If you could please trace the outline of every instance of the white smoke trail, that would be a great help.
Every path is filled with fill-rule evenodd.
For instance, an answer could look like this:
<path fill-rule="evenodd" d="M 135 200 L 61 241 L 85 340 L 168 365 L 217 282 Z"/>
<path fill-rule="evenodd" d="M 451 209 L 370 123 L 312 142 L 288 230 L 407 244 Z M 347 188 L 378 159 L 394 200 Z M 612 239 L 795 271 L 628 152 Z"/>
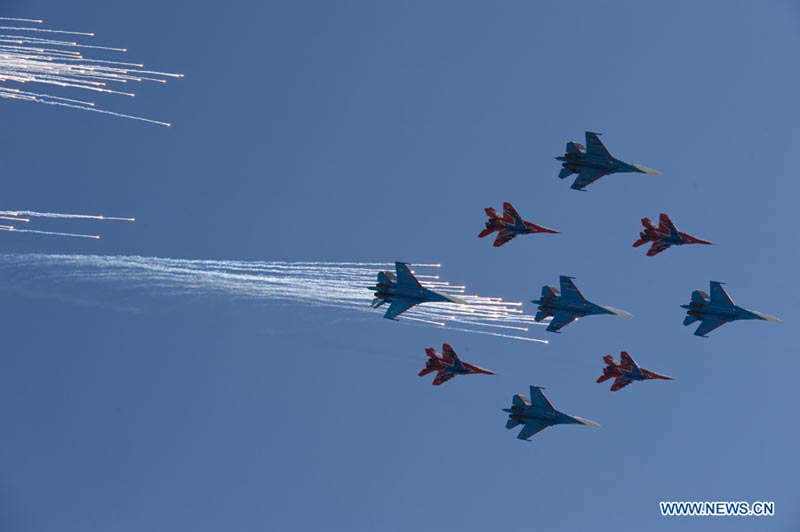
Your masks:
<path fill-rule="evenodd" d="M 130 82 L 149 82 L 165 83 L 167 78 L 182 78 L 181 74 L 144 70 L 142 64 L 87 58 L 82 55 L 81 48 L 125 53 L 127 49 L 93 45 L 51 38 L 49 35 L 72 35 L 91 38 L 95 33 L 69 31 L 30 26 L 0 26 L 0 30 L 17 33 L 0 35 L 0 84 L 0 99 L 11 99 L 83 110 L 166 126 L 171 126 L 168 122 L 97 108 L 94 103 L 66 98 L 51 94 L 20 90 L 12 84 L 34 84 L 59 88 L 73 88 L 93 92 L 133 96 L 131 92 L 121 91 L 111 87 L 124 85 Z M 41 24 L 41 20 L 0 17 L 0 21 L 8 21 Z M 33 35 L 44 33 L 48 35 L 43 37 Z"/>
<path fill-rule="evenodd" d="M 379 269 L 391 269 L 394 265 L 390 263 L 277 262 L 173 259 L 133 256 L 65 255 L 30 254 L 26 255 L 0 254 L 0 269 L 24 268 L 26 277 L 31 279 L 67 281 L 78 283 L 102 283 L 120 290 L 143 289 L 152 294 L 193 295 L 202 294 L 302 304 L 319 307 L 333 307 L 361 312 L 372 312 L 378 320 L 386 308 L 371 309 L 371 286 Z M 506 303 L 496 297 L 493 302 L 464 305 L 445 303 L 425 303 L 414 307 L 402 315 L 400 319 L 459 331 L 493 335 L 500 337 L 548 343 L 544 340 L 481 330 L 495 328 L 526 332 L 530 323 L 512 303 L 506 308 Z"/>

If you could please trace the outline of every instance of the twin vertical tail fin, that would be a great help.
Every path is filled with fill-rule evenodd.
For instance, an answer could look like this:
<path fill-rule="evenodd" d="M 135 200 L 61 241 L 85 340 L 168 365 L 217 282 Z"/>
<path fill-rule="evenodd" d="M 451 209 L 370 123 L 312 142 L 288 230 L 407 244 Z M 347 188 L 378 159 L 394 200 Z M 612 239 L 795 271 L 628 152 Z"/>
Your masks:
<path fill-rule="evenodd" d="M 377 280 L 378 284 L 391 285 L 396 284 L 396 278 L 394 274 L 389 271 L 380 271 L 377 276 Z"/>
<path fill-rule="evenodd" d="M 641 222 L 646 231 L 639 232 L 639 240 L 633 243 L 632 247 L 638 247 L 652 240 L 648 236 L 656 232 L 656 227 L 652 225 L 651 219 L 647 218 L 642 218 Z"/>
<path fill-rule="evenodd" d="M 709 302 L 709 298 L 707 294 L 700 290 L 696 290 L 692 292 L 691 301 L 695 303 L 702 303 L 704 304 Z"/>
<path fill-rule="evenodd" d="M 581 144 L 577 142 L 571 141 L 566 143 L 566 154 L 581 154 L 586 152 L 586 148 Z"/>

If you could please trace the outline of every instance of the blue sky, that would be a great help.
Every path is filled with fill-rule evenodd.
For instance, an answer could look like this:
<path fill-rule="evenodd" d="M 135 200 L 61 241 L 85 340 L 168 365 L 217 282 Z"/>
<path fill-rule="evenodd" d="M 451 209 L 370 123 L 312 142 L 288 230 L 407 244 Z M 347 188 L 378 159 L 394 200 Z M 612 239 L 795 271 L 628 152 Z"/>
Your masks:
<path fill-rule="evenodd" d="M 31 0 L 4 4 L 1 16 L 44 18 L 48 26 L 96 32 L 96 43 L 128 47 L 128 58 L 187 76 L 164 86 L 138 86 L 136 99 L 100 98 L 103 107 L 170 121 L 171 128 L 3 100 L 3 208 L 134 215 L 137 224 L 58 223 L 39 226 L 102 233 L 100 242 L 0 233 L 5 253 L 99 253 L 207 259 L 442 262 L 442 276 L 475 292 L 527 303 L 562 274 L 573 275 L 588 298 L 633 312 L 634 319 L 589 318 L 567 328 L 546 346 L 381 320 L 379 315 L 205 295 L 174 297 L 151 289 L 37 280 L 23 268 L 4 269 L 0 286 L 4 354 L 0 359 L 0 530 L 29 531 L 484 530 L 534 526 L 549 530 L 580 530 L 601 525 L 623 530 L 790 530 L 800 525 L 797 494 L 796 340 L 796 142 L 800 11 L 789 2 L 405 2 L 230 2 L 215 4 Z M 582 139 L 583 130 L 598 130 L 614 155 L 663 171 L 663 177 L 623 174 L 604 178 L 581 194 L 556 177 L 565 142 Z M 744 322 L 728 325 L 702 340 L 683 327 L 681 304 L 711 280 L 725 281 L 736 303 L 778 316 L 784 323 Z M 504 429 L 503 407 L 532 383 L 543 386 L 558 409 L 599 422 L 603 428 L 561 427 L 546 430 L 528 445 Z M 659 500 L 775 500 L 777 516 L 767 519 L 661 518 Z M 498 250 L 476 236 L 483 226 L 483 208 L 511 201 L 525 218 L 562 232 L 518 239 Z M 653 259 L 633 247 L 641 218 L 667 211 L 681 230 L 716 244 L 673 249 Z M 498 376 L 458 378 L 439 389 L 415 375 L 424 364 L 424 348 L 445 343 Z M 625 349 L 644 367 L 676 377 L 674 381 L 637 384 L 615 394 L 596 382 L 603 356 Z"/>

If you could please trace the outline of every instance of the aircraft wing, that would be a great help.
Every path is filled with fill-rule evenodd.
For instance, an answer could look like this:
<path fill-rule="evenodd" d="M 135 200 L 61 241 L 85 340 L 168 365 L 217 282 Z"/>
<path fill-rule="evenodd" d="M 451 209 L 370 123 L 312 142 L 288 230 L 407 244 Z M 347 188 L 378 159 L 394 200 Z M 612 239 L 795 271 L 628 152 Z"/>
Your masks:
<path fill-rule="evenodd" d="M 597 133 L 586 131 L 585 135 L 587 150 L 587 154 L 590 155 L 600 156 L 613 157 L 611 154 L 599 138 L 599 134 Z"/>
<path fill-rule="evenodd" d="M 671 236 L 676 238 L 680 236 L 678 230 L 667 214 L 661 213 L 659 217 L 659 231 L 668 233 Z"/>
<path fill-rule="evenodd" d="M 501 230 L 498 234 L 493 244 L 494 247 L 499 247 L 503 245 L 516 237 L 517 235 L 507 230 Z"/>
<path fill-rule="evenodd" d="M 617 391 L 629 385 L 633 382 L 623 377 L 617 377 L 613 383 L 610 390 L 613 392 Z"/>
<path fill-rule="evenodd" d="M 383 317 L 386 319 L 394 319 L 401 314 L 406 311 L 413 307 L 416 303 L 411 301 L 405 300 L 393 300 L 390 305 Z"/>
<path fill-rule="evenodd" d="M 524 440 L 528 440 L 534 435 L 548 427 L 548 425 L 537 421 L 532 421 L 525 424 L 520 432 L 516 438 Z"/>
<path fill-rule="evenodd" d="M 653 242 L 653 243 L 646 253 L 647 256 L 654 256 L 660 253 L 669 248 L 672 245 L 668 243 L 661 240 L 658 240 Z"/>
<path fill-rule="evenodd" d="M 587 301 L 578 289 L 570 277 L 566 276 L 560 276 L 560 281 L 561 295 L 563 299 L 575 301 Z"/>
<path fill-rule="evenodd" d="M 621 351 L 621 362 L 622 364 L 630 366 L 632 368 L 639 368 L 639 366 L 638 365 L 628 353 L 623 351 L 622 353 Z"/>
<path fill-rule="evenodd" d="M 723 325 L 728 322 L 723 320 L 711 319 L 703 320 L 694 333 L 694 335 L 699 336 L 705 337 L 709 333 L 719 327 Z"/>
<path fill-rule="evenodd" d="M 553 411 L 555 410 L 553 406 L 546 397 L 543 393 L 541 388 L 536 386 L 530 386 L 530 397 L 531 407 L 532 407 L 547 411 Z"/>
<path fill-rule="evenodd" d="M 509 202 L 503 202 L 504 217 L 511 218 L 517 220 L 521 220 L 520 216 L 514 208 Z"/>
<path fill-rule="evenodd" d="M 439 370 L 439 371 L 434 379 L 432 385 L 436 386 L 440 385 L 448 381 L 454 377 L 454 374 L 450 373 L 445 370 Z"/>
<path fill-rule="evenodd" d="M 720 282 L 712 281 L 710 283 L 711 301 L 712 303 L 719 304 L 732 307 L 735 306 L 734 303 Z"/>
<path fill-rule="evenodd" d="M 553 317 L 546 330 L 550 332 L 558 332 L 562 328 L 576 320 L 577 318 L 576 316 L 563 312 L 556 312 Z"/>
<path fill-rule="evenodd" d="M 398 286 L 417 287 L 421 288 L 421 284 L 419 282 L 414 276 L 408 267 L 407 263 L 397 262 L 395 264 L 397 276 L 397 280 Z"/>
<path fill-rule="evenodd" d="M 461 360 L 457 354 L 452 348 L 449 344 L 443 344 L 443 357 L 454 365 L 458 369 L 464 370 L 464 366 Z"/>
<path fill-rule="evenodd" d="M 588 167 L 583 167 L 578 176 L 571 186 L 572 189 L 579 190 L 584 190 L 586 186 L 601 178 L 606 174 L 600 170 Z"/>

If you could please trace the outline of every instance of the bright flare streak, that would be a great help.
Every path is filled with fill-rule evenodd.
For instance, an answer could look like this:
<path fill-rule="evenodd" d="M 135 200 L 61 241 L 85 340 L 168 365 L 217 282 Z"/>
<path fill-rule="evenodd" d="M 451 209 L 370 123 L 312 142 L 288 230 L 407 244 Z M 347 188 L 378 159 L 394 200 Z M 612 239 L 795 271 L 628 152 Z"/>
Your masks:
<path fill-rule="evenodd" d="M 60 88 L 72 88 L 105 93 L 133 96 L 133 93 L 116 90 L 111 86 L 129 83 L 150 82 L 165 83 L 167 78 L 182 78 L 182 74 L 143 70 L 143 65 L 135 63 L 125 63 L 99 59 L 84 58 L 80 49 L 92 49 L 116 52 L 127 52 L 125 48 L 90 45 L 56 38 L 31 36 L 38 33 L 75 35 L 83 37 L 93 37 L 94 33 L 56 30 L 38 27 L 12 26 L 0 26 L 0 30 L 20 33 L 0 36 L 0 84 L 0 98 L 4 98 L 84 110 L 166 126 L 171 125 L 166 122 L 95 108 L 93 103 L 73 100 L 49 94 L 40 94 L 20 90 L 8 85 L 14 83 L 43 85 Z M 31 19 L 0 18 L 0 20 L 38 24 L 43 21 Z"/>
<path fill-rule="evenodd" d="M 441 327 L 445 327 L 447 323 L 427 320 L 410 316 L 406 316 L 403 318 L 412 321 L 420 322 L 422 323 L 435 325 Z"/>
<path fill-rule="evenodd" d="M 100 215 L 71 214 L 67 213 L 56 213 L 46 212 L 26 211 L 23 210 L 19 211 L 0 211 L 0 215 L 5 216 L 27 216 L 45 218 L 70 219 L 83 219 L 104 220 L 119 221 L 134 222 L 136 218 L 118 217 L 112 217 Z"/>
<path fill-rule="evenodd" d="M 463 320 L 452 320 L 460 323 L 477 325 L 481 325 L 486 327 L 501 328 L 520 331 L 523 332 L 527 332 L 530 330 L 526 327 L 510 326 L 506 325 L 492 324 L 483 324 L 478 322 Z"/>
<path fill-rule="evenodd" d="M 15 18 L 5 17 L 0 17 L 0 20 L 9 21 L 21 22 L 36 23 L 42 23 L 43 21 L 44 20 L 36 19 Z"/>
<path fill-rule="evenodd" d="M 509 335 L 504 334 L 478 330 L 468 329 L 453 327 L 447 327 L 447 329 L 451 330 L 471 333 L 482 334 L 499 337 L 511 339 L 527 341 L 539 343 L 547 344 L 550 342 L 547 340 L 539 339 L 519 336 Z"/>
<path fill-rule="evenodd" d="M 262 301 L 279 301 L 321 308 L 334 308 L 357 312 L 367 312 L 380 316 L 370 306 L 372 295 L 365 288 L 374 282 L 377 267 L 391 267 L 387 263 L 276 262 L 252 261 L 167 259 L 153 257 L 74 255 L 26 255 L 0 254 L 0 268 L 23 268 L 31 278 L 40 280 L 42 289 L 47 289 L 47 282 L 55 282 L 59 288 L 69 287 L 64 281 L 79 283 L 111 283 L 119 290 L 140 290 L 144 288 L 152 295 L 218 295 Z M 491 327 L 526 332 L 524 317 L 491 305 L 476 303 L 471 307 L 442 303 L 426 303 L 413 307 L 398 320 L 440 327 L 457 326 L 453 330 L 545 343 L 541 340 L 480 330 Z M 67 232 L 64 236 L 97 237 L 93 235 L 75 235 Z M 16 230 L 11 226 L 0 226 L 0 230 Z M 64 233 L 40 232 L 48 235 Z"/>
<path fill-rule="evenodd" d="M 25 31 L 52 33 L 75 35 L 93 37 L 95 33 L 80 32 L 57 30 L 42 28 L 16 27 L 0 26 L 0 30 Z"/>
<path fill-rule="evenodd" d="M 22 229 L 17 229 L 12 226 L 0 226 L 0 230 L 12 232 L 25 233 L 31 233 L 45 235 L 57 236 L 72 237 L 81 238 L 100 239 L 99 235 L 80 234 L 60 232 L 42 231 L 38 230 Z"/>

